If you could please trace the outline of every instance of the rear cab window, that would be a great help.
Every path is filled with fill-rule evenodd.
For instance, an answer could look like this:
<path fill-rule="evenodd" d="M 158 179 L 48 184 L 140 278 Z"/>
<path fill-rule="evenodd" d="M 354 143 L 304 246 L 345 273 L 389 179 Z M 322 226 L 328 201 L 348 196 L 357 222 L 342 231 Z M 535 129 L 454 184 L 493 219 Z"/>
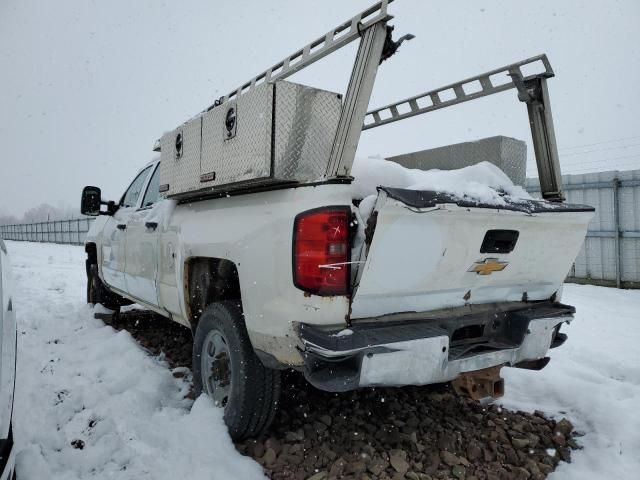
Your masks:
<path fill-rule="evenodd" d="M 143 208 L 147 208 L 151 206 L 157 202 L 159 198 L 159 186 L 160 164 L 158 163 L 155 167 L 154 172 L 150 180 L 146 191 L 143 200 L 141 207 Z"/>
<path fill-rule="evenodd" d="M 120 207 L 135 207 L 139 198 L 148 175 L 152 167 L 153 166 L 149 166 L 142 170 L 138 175 L 133 181 L 123 196 L 120 202 Z"/>

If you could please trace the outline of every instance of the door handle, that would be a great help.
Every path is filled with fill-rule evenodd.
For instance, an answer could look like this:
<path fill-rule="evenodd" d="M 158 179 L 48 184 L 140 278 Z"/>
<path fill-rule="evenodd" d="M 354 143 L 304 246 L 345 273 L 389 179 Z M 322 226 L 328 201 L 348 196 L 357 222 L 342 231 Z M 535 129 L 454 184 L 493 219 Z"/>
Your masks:
<path fill-rule="evenodd" d="M 117 224 L 117 228 L 124 231 L 127 227 L 126 228 L 126 224 Z"/>
<path fill-rule="evenodd" d="M 158 222 L 146 222 L 145 224 L 146 228 L 153 230 L 156 230 L 158 226 Z"/>

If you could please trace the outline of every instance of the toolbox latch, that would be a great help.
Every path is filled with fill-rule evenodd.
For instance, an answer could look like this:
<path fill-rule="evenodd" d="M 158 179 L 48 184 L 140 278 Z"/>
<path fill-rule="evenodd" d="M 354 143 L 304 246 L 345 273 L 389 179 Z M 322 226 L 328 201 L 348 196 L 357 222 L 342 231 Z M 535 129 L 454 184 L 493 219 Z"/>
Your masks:
<path fill-rule="evenodd" d="M 177 132 L 175 140 L 175 159 L 178 160 L 182 157 L 183 153 L 183 133 L 181 130 Z"/>
<path fill-rule="evenodd" d="M 236 102 L 232 102 L 227 106 L 227 110 L 224 119 L 224 137 L 226 141 L 236 136 L 237 128 L 237 106 Z"/>

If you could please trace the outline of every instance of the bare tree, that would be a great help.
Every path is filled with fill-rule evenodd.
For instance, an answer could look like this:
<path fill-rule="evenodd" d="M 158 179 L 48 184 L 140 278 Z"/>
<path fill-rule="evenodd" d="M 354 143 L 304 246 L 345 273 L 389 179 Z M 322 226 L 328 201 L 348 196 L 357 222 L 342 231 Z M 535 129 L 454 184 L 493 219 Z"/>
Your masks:
<path fill-rule="evenodd" d="M 78 209 L 67 205 L 63 205 L 56 207 L 49 204 L 43 203 L 26 211 L 21 218 L 2 210 L 0 210 L 0 225 L 24 224 L 44 222 L 58 220 L 64 220 L 78 218 L 83 218 Z"/>
<path fill-rule="evenodd" d="M 20 220 L 15 216 L 4 212 L 0 212 L 0 225 L 11 225 L 20 223 Z"/>
<path fill-rule="evenodd" d="M 62 212 L 57 208 L 51 205 L 42 203 L 41 205 L 32 208 L 26 211 L 22 219 L 22 223 L 29 223 L 44 222 L 52 220 L 58 220 L 62 218 Z"/>

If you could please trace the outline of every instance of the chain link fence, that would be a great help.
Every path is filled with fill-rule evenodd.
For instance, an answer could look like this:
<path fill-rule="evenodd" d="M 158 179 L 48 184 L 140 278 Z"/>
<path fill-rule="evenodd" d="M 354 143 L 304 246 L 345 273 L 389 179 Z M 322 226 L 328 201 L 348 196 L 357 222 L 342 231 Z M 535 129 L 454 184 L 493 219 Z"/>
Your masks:
<path fill-rule="evenodd" d="M 0 226 L 0 238 L 7 240 L 39 242 L 78 245 L 83 245 L 94 218 L 82 218 L 78 219 L 60 220 L 27 224 L 5 225 Z"/>

